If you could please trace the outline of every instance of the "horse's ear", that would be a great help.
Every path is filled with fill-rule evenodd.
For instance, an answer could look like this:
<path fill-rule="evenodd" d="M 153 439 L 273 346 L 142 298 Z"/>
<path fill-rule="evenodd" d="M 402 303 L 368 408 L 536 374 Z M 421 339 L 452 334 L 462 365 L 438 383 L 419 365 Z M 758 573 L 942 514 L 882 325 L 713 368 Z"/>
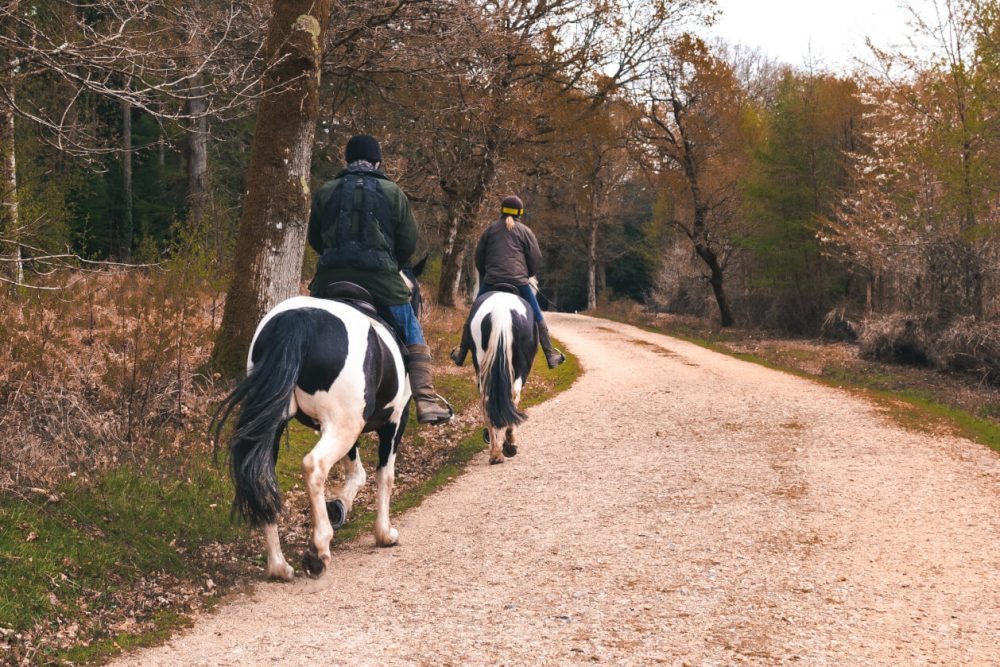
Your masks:
<path fill-rule="evenodd" d="M 412 266 L 412 270 L 415 277 L 419 277 L 425 269 L 426 265 L 429 255 L 425 255 L 421 260 Z"/>

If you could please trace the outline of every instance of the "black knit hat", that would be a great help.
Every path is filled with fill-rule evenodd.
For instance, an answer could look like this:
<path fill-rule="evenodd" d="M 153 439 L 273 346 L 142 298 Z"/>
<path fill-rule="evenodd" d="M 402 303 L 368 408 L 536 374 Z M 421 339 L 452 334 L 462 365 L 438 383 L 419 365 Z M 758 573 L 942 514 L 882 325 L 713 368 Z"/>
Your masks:
<path fill-rule="evenodd" d="M 362 134 L 352 136 L 347 143 L 345 151 L 345 158 L 348 165 L 359 160 L 366 160 L 373 164 L 382 161 L 382 154 L 379 142 L 371 135 Z"/>
<path fill-rule="evenodd" d="M 515 195 L 511 195 L 504 198 L 501 203 L 501 213 L 504 215 L 519 216 L 524 214 L 524 206 L 522 200 Z"/>

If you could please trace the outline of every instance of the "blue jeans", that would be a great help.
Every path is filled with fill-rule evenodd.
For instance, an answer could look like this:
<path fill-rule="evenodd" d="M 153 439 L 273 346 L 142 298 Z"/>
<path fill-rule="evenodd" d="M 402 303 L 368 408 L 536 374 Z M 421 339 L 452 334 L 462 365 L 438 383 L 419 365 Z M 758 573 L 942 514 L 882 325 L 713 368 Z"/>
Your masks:
<path fill-rule="evenodd" d="M 543 322 L 543 317 L 542 313 L 536 297 L 530 285 L 519 285 L 514 287 L 516 287 L 521 297 L 530 304 L 537 322 Z M 490 285 L 481 284 L 476 298 L 493 289 Z"/>
<path fill-rule="evenodd" d="M 404 336 L 404 341 L 406 345 L 411 345 L 416 344 L 427 345 L 418 320 L 410 303 L 405 304 L 395 305 L 388 307 L 396 321 L 397 326 Z"/>

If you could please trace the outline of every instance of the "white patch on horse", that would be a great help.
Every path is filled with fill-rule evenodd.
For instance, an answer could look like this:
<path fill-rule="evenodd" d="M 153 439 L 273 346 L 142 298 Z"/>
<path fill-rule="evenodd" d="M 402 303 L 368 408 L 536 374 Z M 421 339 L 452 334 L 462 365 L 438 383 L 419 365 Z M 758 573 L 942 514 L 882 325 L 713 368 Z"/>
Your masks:
<path fill-rule="evenodd" d="M 398 542 L 398 530 L 391 526 L 389 518 L 389 507 L 394 478 L 395 451 L 389 455 L 386 465 L 376 471 L 376 519 L 374 528 L 376 543 L 381 547 L 392 546 Z"/>
<path fill-rule="evenodd" d="M 497 306 L 504 307 L 511 313 L 516 312 L 527 318 L 528 310 L 524 302 L 516 295 L 505 292 L 494 292 L 485 299 L 477 310 L 470 324 L 471 333 L 476 351 L 480 360 L 484 358 L 489 341 L 482 341 L 482 321 Z"/>

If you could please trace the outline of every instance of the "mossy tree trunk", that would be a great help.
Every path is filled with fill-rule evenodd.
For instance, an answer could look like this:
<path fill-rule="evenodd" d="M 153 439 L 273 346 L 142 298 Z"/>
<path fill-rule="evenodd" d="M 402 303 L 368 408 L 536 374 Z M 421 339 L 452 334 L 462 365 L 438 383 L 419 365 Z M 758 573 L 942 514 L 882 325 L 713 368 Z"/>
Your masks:
<path fill-rule="evenodd" d="M 266 93 L 259 104 L 247 180 L 247 188 L 233 260 L 232 276 L 214 355 L 215 367 L 224 374 L 236 376 L 244 366 L 247 350 L 257 323 L 270 308 L 283 299 L 298 294 L 310 201 L 309 174 L 315 126 L 319 110 L 319 83 L 323 46 L 332 0 L 275 0 L 265 43 L 265 51 L 271 66 L 265 78 Z"/>

